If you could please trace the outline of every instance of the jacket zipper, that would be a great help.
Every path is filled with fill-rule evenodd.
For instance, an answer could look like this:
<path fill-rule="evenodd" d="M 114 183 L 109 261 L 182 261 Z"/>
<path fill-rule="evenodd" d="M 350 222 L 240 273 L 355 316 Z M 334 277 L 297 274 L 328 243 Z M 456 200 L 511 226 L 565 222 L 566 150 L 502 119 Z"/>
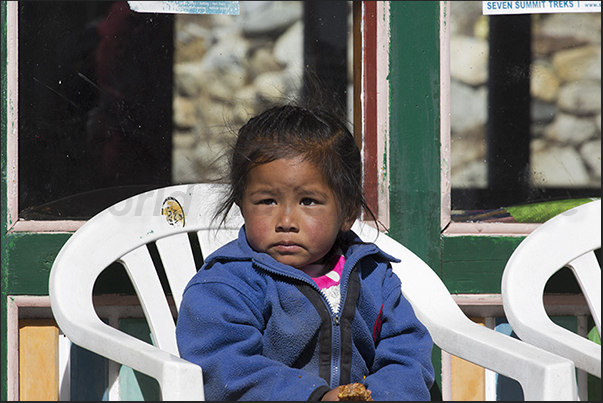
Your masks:
<path fill-rule="evenodd" d="M 309 281 L 300 276 L 298 276 L 273 270 L 268 266 L 256 261 L 253 261 L 254 264 L 272 273 L 298 280 L 310 285 L 314 290 L 318 292 L 330 315 L 332 336 L 331 343 L 332 348 L 331 359 L 331 368 L 330 387 L 335 388 L 339 385 L 341 358 L 341 343 L 340 314 L 347 296 L 347 287 L 350 274 L 355 268 L 358 261 L 366 255 L 355 258 L 352 262 L 352 268 L 346 272 L 346 279 L 342 278 L 340 283 L 341 291 L 341 296 L 337 312 L 334 312 L 325 294 L 313 281 Z"/>
<path fill-rule="evenodd" d="M 331 373 L 330 388 L 336 388 L 339 384 L 340 379 L 341 357 L 342 352 L 341 337 L 340 316 L 345 305 L 345 301 L 347 297 L 347 290 L 350 274 L 355 268 L 360 258 L 357 258 L 349 263 L 352 265 L 351 270 L 346 271 L 346 278 L 341 277 L 340 288 L 340 300 L 337 308 L 337 312 L 333 312 L 328 301 L 322 292 L 323 298 L 327 304 L 330 312 L 331 312 L 332 340 L 331 369 Z"/>

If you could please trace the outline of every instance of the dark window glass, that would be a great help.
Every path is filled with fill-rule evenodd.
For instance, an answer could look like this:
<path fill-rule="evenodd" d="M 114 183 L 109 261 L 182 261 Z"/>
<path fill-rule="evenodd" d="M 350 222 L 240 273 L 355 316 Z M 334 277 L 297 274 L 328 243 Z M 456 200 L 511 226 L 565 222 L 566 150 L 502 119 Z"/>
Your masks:
<path fill-rule="evenodd" d="M 347 66 L 350 2 L 240 2 L 240 15 L 213 15 L 138 13 L 131 10 L 126 2 L 33 1 L 19 3 L 19 215 L 23 219 L 86 219 L 113 203 L 145 190 L 180 183 L 201 182 L 220 179 L 224 169 L 224 155 L 236 129 L 250 117 L 271 104 L 286 99 L 299 99 L 304 82 L 320 86 L 345 108 L 350 79 Z"/>
<path fill-rule="evenodd" d="M 173 16 L 168 14 L 143 14 L 131 12 L 126 2 L 20 2 L 19 18 L 19 204 L 22 218 L 82 218 L 91 208 L 95 209 L 142 189 L 170 184 L 172 114 Z"/>

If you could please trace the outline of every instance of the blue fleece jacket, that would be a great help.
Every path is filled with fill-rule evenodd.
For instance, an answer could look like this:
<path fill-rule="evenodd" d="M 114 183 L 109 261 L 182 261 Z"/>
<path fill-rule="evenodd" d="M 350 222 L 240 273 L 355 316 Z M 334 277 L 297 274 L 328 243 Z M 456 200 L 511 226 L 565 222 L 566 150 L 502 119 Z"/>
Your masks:
<path fill-rule="evenodd" d="M 401 293 L 400 280 L 393 272 L 389 263 L 396 260 L 371 243 L 363 243 L 351 230 L 346 234 L 345 263 L 341 279 L 341 301 L 338 313 L 333 312 L 325 297 L 310 277 L 301 270 L 279 263 L 267 254 L 255 252 L 248 244 L 243 226 L 238 238 L 209 255 L 201 269 L 191 280 L 184 291 L 176 328 L 178 347 L 182 357 L 202 367 L 206 400 L 318 400 L 329 390 L 343 384 L 361 382 L 372 391 L 373 400 L 430 400 L 429 390 L 435 377 L 431 361 L 432 340 L 427 330 L 417 319 L 410 304 Z"/>

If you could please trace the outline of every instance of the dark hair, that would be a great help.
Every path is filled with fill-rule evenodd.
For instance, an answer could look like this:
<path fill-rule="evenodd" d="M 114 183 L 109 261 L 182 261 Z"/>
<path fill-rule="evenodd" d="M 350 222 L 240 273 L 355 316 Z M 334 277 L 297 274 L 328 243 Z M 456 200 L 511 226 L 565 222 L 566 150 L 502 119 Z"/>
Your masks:
<path fill-rule="evenodd" d="M 363 208 L 374 218 L 365 202 L 362 186 L 362 167 L 361 156 L 353 135 L 347 127 L 345 120 L 341 119 L 337 113 L 321 109 L 313 109 L 290 104 L 271 108 L 252 118 L 239 129 L 237 140 L 232 153 L 229 180 L 231 186 L 227 197 L 218 210 L 216 217 L 222 215 L 222 223 L 234 204 L 240 204 L 247 185 L 247 174 L 254 165 L 267 163 L 279 159 L 300 156 L 316 165 L 322 173 L 325 180 L 335 194 L 344 219 L 353 220 L 357 218 Z"/>

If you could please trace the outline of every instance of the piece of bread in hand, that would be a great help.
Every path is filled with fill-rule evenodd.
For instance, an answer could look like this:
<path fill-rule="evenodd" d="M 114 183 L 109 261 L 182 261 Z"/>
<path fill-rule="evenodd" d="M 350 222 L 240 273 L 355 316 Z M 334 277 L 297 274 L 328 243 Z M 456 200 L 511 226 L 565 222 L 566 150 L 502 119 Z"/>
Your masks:
<path fill-rule="evenodd" d="M 340 401 L 373 401 L 370 391 L 366 389 L 364 385 L 360 383 L 350 383 L 352 384 L 343 385 L 339 386 L 339 392 L 338 397 Z"/>

